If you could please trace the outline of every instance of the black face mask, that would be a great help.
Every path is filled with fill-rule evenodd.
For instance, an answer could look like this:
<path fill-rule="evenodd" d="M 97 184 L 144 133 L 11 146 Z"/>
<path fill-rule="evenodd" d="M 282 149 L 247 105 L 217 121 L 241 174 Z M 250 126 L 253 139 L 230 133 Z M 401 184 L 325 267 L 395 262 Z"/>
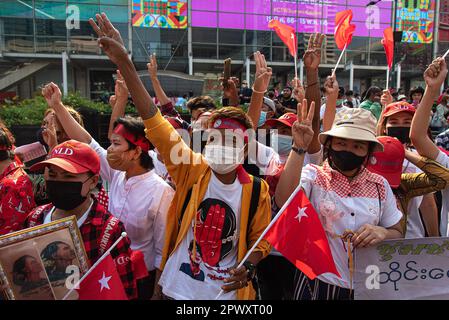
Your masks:
<path fill-rule="evenodd" d="M 340 171 L 350 171 L 361 167 L 365 160 L 366 156 L 364 157 L 358 156 L 351 152 L 345 151 L 336 151 L 331 148 L 329 150 L 329 155 L 331 159 L 332 164 L 337 167 Z"/>
<path fill-rule="evenodd" d="M 397 138 L 402 144 L 407 144 L 411 143 L 409 135 L 410 135 L 410 127 L 388 127 L 386 130 L 386 132 L 388 136 Z"/>
<path fill-rule="evenodd" d="M 87 198 L 87 196 L 83 196 L 81 195 L 83 184 L 90 178 L 83 182 L 70 182 L 64 181 L 46 180 L 46 191 L 50 201 L 57 208 L 63 210 L 73 210 L 84 202 Z"/>

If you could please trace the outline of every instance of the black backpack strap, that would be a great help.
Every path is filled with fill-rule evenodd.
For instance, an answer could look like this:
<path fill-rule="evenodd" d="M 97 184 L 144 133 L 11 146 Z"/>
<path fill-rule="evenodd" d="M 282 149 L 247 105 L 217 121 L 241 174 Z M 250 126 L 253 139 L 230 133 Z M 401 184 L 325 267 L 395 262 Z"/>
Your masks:
<path fill-rule="evenodd" d="M 260 197 L 261 185 L 261 178 L 253 176 L 253 186 L 252 190 L 250 206 L 249 211 L 247 229 L 247 234 L 248 236 L 249 232 L 250 225 L 255 215 L 257 210 Z"/>
<path fill-rule="evenodd" d="M 180 217 L 178 221 L 178 229 L 181 226 L 182 220 L 186 209 L 190 201 L 192 193 L 192 189 L 194 188 L 190 188 L 189 191 L 188 191 L 184 201 L 180 215 Z"/>

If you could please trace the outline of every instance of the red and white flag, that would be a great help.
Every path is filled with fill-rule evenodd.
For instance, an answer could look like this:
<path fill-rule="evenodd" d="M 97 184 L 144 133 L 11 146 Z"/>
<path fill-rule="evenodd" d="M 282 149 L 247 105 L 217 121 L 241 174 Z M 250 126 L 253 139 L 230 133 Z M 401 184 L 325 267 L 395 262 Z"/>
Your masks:
<path fill-rule="evenodd" d="M 277 213 L 281 215 L 278 219 L 268 231 L 264 238 L 269 242 L 286 258 L 305 274 L 308 278 L 313 279 L 320 274 L 330 272 L 340 277 L 335 265 L 326 235 L 319 218 L 315 210 L 302 189 L 298 187 L 296 194 L 285 207 L 284 211 Z"/>
<path fill-rule="evenodd" d="M 80 288 L 78 290 L 79 300 L 128 300 L 126 293 L 112 258 L 109 253 L 108 256 L 103 259 L 80 284 Z"/>
<path fill-rule="evenodd" d="M 291 26 L 282 23 L 278 20 L 272 20 L 269 21 L 268 27 L 274 30 L 279 37 L 284 43 L 288 48 L 290 53 L 293 57 L 296 57 L 297 53 L 297 40 L 296 33 L 295 29 Z"/>

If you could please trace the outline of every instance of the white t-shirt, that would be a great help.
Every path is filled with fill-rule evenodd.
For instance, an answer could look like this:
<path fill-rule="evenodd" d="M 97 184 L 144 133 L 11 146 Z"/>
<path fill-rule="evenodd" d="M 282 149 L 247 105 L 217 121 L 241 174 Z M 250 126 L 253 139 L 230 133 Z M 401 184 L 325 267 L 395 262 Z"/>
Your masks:
<path fill-rule="evenodd" d="M 223 280 L 229 277 L 229 271 L 237 265 L 238 242 L 240 226 L 241 208 L 242 186 L 237 178 L 233 184 L 224 184 L 212 173 L 206 193 L 197 211 L 196 240 L 197 251 L 195 262 L 191 258 L 194 235 L 194 220 L 186 236 L 168 260 L 161 276 L 159 284 L 162 286 L 164 294 L 176 300 L 208 300 L 215 299 L 224 284 Z M 236 290 L 221 296 L 221 299 L 237 299 Z M 215 213 L 209 211 L 215 207 Z"/>
<path fill-rule="evenodd" d="M 411 199 L 408 205 L 407 212 L 408 212 L 407 223 L 407 227 L 406 231 L 405 238 L 409 239 L 414 238 L 421 238 L 425 237 L 425 229 L 423 225 L 419 208 L 423 199 L 423 196 L 418 196 Z M 405 159 L 404 158 L 403 167 L 403 173 L 421 173 L 422 171 L 412 163 Z M 416 153 L 415 148 L 410 150 Z"/>
<path fill-rule="evenodd" d="M 152 170 L 141 175 L 135 176 L 127 179 L 125 172 L 112 169 L 107 160 L 107 152 L 93 138 L 89 146 L 99 155 L 100 161 L 100 174 L 103 180 L 109 183 L 109 212 L 123 222 L 126 231 L 131 241 L 131 250 L 140 250 L 144 256 L 144 260 L 149 271 L 159 268 L 162 260 L 162 253 L 165 240 L 166 222 L 168 210 L 174 195 L 174 190 Z"/>
<path fill-rule="evenodd" d="M 449 218 L 449 188 L 445 188 L 447 189 L 442 190 L 442 203 L 441 214 L 440 229 L 440 233 L 442 237 L 446 237 L 449 236 L 448 228 Z M 436 159 L 436 161 L 447 168 L 449 168 L 449 158 L 446 154 L 441 151 L 440 151 Z"/>
<path fill-rule="evenodd" d="M 388 228 L 398 223 L 403 216 L 397 207 L 395 197 L 386 179 L 365 169 L 364 169 L 351 181 L 337 171 L 331 169 L 326 161 L 322 167 L 308 165 L 303 169 L 300 183 L 311 203 L 317 212 L 327 236 L 334 261 L 341 278 L 331 273 L 326 273 L 317 277 L 322 281 L 348 289 L 350 277 L 348 263 L 348 253 L 345 242 L 339 237 L 349 230 L 356 232 L 365 224 L 369 224 Z"/>

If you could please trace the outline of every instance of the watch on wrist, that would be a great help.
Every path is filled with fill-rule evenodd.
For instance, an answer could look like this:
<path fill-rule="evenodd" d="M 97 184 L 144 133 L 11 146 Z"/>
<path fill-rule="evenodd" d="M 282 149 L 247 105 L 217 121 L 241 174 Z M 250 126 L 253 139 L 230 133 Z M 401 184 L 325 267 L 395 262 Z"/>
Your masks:
<path fill-rule="evenodd" d="M 247 269 L 248 275 L 248 281 L 250 281 L 255 277 L 256 273 L 256 265 L 248 261 L 247 261 L 242 265 Z"/>
<path fill-rule="evenodd" d="M 305 150 L 301 148 L 297 148 L 293 146 L 292 147 L 292 151 L 293 151 L 299 155 L 301 155 L 305 154 L 306 151 Z"/>

